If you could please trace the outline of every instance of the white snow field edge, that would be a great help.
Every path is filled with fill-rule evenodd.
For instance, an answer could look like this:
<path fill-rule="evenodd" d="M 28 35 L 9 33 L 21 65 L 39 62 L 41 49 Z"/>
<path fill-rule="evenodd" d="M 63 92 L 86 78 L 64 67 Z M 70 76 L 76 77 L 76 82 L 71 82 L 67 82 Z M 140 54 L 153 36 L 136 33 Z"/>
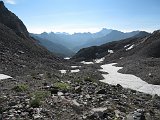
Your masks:
<path fill-rule="evenodd" d="M 12 78 L 13 77 L 7 76 L 9 75 L 0 74 L 0 80 Z"/>
<path fill-rule="evenodd" d="M 153 95 L 156 94 L 160 96 L 160 85 L 155 85 L 149 84 L 138 77 L 135 76 L 130 74 L 126 74 L 118 73 L 118 69 L 119 70 L 123 68 L 121 67 L 112 66 L 118 63 L 116 63 L 110 63 L 112 64 L 107 64 L 100 66 L 104 69 L 100 69 L 100 71 L 107 72 L 110 74 L 102 74 L 104 78 L 104 79 L 99 81 L 110 84 L 115 85 L 119 84 L 123 86 L 121 87 L 128 88 L 139 91 L 140 92 L 151 94 Z"/>
<path fill-rule="evenodd" d="M 80 63 L 85 64 L 95 64 L 92 62 L 87 62 L 83 61 Z"/>
<path fill-rule="evenodd" d="M 73 73 L 80 72 L 80 70 L 78 69 L 74 69 L 76 70 L 72 70 L 69 72 Z M 66 74 L 67 72 L 67 70 L 58 70 L 62 73 L 60 74 Z"/>
<path fill-rule="evenodd" d="M 80 63 L 87 64 L 91 64 L 98 63 L 102 63 L 103 62 L 105 58 L 104 57 L 102 58 L 93 60 L 93 62 L 80 61 L 82 62 Z"/>
<path fill-rule="evenodd" d="M 103 62 L 105 58 L 103 57 L 104 58 L 96 59 L 95 58 L 95 63 L 102 63 Z"/>

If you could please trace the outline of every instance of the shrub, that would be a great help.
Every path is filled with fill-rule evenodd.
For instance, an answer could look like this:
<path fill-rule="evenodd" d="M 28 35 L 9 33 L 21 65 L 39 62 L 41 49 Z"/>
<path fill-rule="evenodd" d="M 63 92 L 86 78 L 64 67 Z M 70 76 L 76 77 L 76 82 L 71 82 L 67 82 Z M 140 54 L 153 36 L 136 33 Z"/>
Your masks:
<path fill-rule="evenodd" d="M 54 87 L 56 87 L 61 90 L 68 90 L 72 87 L 67 83 L 58 82 L 54 83 Z"/>
<path fill-rule="evenodd" d="M 33 99 L 32 101 L 31 99 L 30 106 L 34 108 L 38 108 L 41 104 L 41 101 L 38 99 Z"/>
<path fill-rule="evenodd" d="M 42 101 L 46 99 L 45 98 L 49 96 L 51 94 L 47 91 L 37 91 L 31 94 L 32 100 L 30 102 L 30 106 L 36 108 L 38 108 L 41 104 Z"/>
<path fill-rule="evenodd" d="M 24 84 L 20 84 L 16 86 L 13 88 L 14 91 L 19 92 L 23 92 L 28 90 L 28 85 Z"/>
<path fill-rule="evenodd" d="M 46 91 L 37 91 L 33 93 L 32 92 L 31 97 L 33 97 L 34 99 L 38 99 L 43 100 L 50 95 L 50 92 Z"/>

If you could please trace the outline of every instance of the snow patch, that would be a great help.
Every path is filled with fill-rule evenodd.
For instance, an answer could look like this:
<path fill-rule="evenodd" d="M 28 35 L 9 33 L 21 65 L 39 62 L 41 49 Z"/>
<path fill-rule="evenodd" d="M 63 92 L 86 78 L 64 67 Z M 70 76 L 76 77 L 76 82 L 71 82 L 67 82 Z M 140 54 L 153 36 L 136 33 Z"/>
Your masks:
<path fill-rule="evenodd" d="M 126 45 L 123 47 L 126 48 L 130 46 L 130 44 Z"/>
<path fill-rule="evenodd" d="M 134 44 L 132 45 L 128 48 L 125 50 L 127 51 L 132 49 L 135 45 Z"/>
<path fill-rule="evenodd" d="M 87 64 L 95 64 L 92 62 L 87 62 L 83 61 L 80 63 Z"/>
<path fill-rule="evenodd" d="M 102 82 L 114 85 L 120 84 L 121 85 L 125 88 L 129 88 L 135 90 L 146 93 L 154 95 L 152 94 L 155 94 L 160 95 L 160 85 L 155 85 L 149 84 L 141 79 L 135 76 L 130 74 L 126 74 L 118 73 L 118 69 L 119 70 L 123 68 L 121 67 L 112 66 L 118 63 L 116 63 L 113 63 L 104 65 L 100 66 L 104 69 L 99 70 L 101 71 L 110 73 L 108 74 L 102 74 L 104 78 L 104 79 L 100 81 Z"/>
<path fill-rule="evenodd" d="M 20 50 L 18 52 L 22 54 L 24 54 L 24 52 Z"/>
<path fill-rule="evenodd" d="M 74 69 L 76 70 L 71 70 L 71 73 L 75 73 L 81 71 L 78 69 Z"/>
<path fill-rule="evenodd" d="M 115 52 L 112 50 L 108 50 L 108 53 L 112 53 L 111 54 Z"/>
<path fill-rule="evenodd" d="M 68 70 L 58 70 L 63 74 L 65 74 L 67 71 Z"/>
<path fill-rule="evenodd" d="M 0 74 L 0 80 L 12 78 L 13 77 L 7 76 L 9 75 Z"/>
<path fill-rule="evenodd" d="M 103 57 L 104 58 L 96 59 L 95 58 L 95 63 L 102 63 L 103 62 L 105 58 Z"/>
<path fill-rule="evenodd" d="M 67 57 L 63 59 L 68 60 L 71 58 Z"/>
<path fill-rule="evenodd" d="M 71 66 L 71 68 L 78 68 L 82 66 L 80 66 Z"/>

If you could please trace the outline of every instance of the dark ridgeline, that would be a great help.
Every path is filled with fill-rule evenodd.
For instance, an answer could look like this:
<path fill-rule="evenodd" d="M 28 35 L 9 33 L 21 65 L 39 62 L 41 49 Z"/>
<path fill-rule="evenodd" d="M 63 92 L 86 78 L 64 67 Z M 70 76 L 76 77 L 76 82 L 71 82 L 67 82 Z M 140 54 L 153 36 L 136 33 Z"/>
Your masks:
<path fill-rule="evenodd" d="M 4 2 L 2 1 L 0 1 L 0 23 L 2 23 L 6 26 L 15 31 L 16 34 L 24 37 L 29 37 L 29 33 L 28 33 L 27 29 L 23 23 L 15 14 L 10 11 L 4 6 Z"/>

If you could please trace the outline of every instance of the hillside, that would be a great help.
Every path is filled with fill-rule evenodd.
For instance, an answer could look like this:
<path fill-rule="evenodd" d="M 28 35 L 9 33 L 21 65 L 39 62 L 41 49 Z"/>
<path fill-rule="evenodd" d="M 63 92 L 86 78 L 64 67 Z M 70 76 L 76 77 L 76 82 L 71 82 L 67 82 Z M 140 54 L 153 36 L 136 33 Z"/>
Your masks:
<path fill-rule="evenodd" d="M 15 33 L 22 37 L 28 37 L 29 35 L 29 34 L 26 27 L 25 27 L 23 23 L 15 14 L 10 11 L 5 7 L 3 2 L 1 0 L 0 3 L 0 23 L 2 23 L 6 26 L 13 30 L 14 30 Z"/>
<path fill-rule="evenodd" d="M 0 50 L 1 58 L 0 63 L 1 73 L 7 73 L 10 75 L 21 74 L 25 74 L 25 72 L 28 72 L 35 69 L 41 69 L 41 68 L 45 69 L 49 69 L 48 65 L 49 67 L 50 65 L 50 69 L 52 68 L 56 68 L 59 66 L 58 63 L 63 61 L 61 59 L 55 56 L 43 47 L 42 47 L 33 39 L 29 37 L 28 32 L 25 26 L 21 20 L 15 15 L 11 12 L 5 7 L 3 2 L 1 0 L 0 5 Z M 52 62 L 54 64 L 51 64 L 51 60 Z"/>
<path fill-rule="evenodd" d="M 160 36 L 159 31 L 156 31 L 151 34 L 146 34 L 143 32 L 140 34 L 130 38 L 118 41 L 107 43 L 103 45 L 99 46 L 95 46 L 87 48 L 81 49 L 72 59 L 76 60 L 77 61 L 84 61 L 82 60 L 88 61 L 92 61 L 93 59 L 105 57 L 105 63 L 118 62 L 119 66 L 123 66 L 124 67 L 121 71 L 122 73 L 133 74 L 141 78 L 149 83 L 156 84 L 160 84 L 159 78 L 160 78 L 159 74 L 160 70 L 159 68 L 160 64 L 159 55 L 159 48 Z"/>

